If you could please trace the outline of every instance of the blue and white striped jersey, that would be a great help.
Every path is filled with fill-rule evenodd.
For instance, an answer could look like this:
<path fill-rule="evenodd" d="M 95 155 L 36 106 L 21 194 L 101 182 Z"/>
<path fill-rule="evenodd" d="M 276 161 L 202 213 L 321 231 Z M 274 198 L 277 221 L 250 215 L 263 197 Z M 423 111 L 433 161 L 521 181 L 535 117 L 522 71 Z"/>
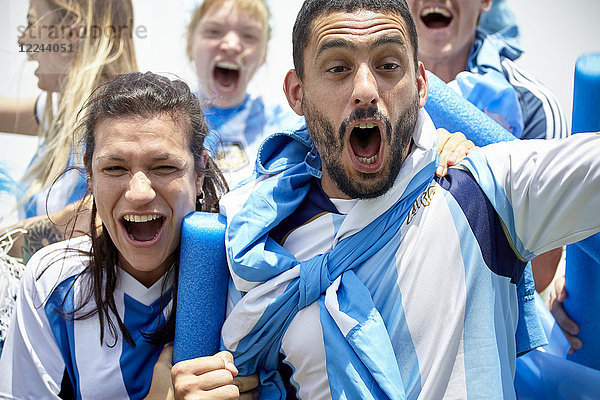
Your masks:
<path fill-rule="evenodd" d="M 88 276 L 81 273 L 90 260 L 77 250 L 90 251 L 90 240 L 86 236 L 67 241 L 61 242 L 43 248 L 32 257 L 24 272 L 14 314 L 0 360 L 0 398 L 17 399 L 52 399 L 71 392 L 78 399 L 104 398 L 109 399 L 143 399 L 149 390 L 154 365 L 162 349 L 147 342 L 143 335 L 154 331 L 165 319 L 171 308 L 171 289 L 163 293 L 164 276 L 149 289 L 118 267 L 118 283 L 114 295 L 117 311 L 134 339 L 136 345 L 133 349 L 123 338 L 119 329 L 116 339 L 110 334 L 106 324 L 103 344 L 101 342 L 98 315 L 82 320 L 70 320 L 60 313 L 71 309 L 82 300 L 84 288 L 89 284 Z"/>
<path fill-rule="evenodd" d="M 216 154 L 215 160 L 232 188 L 238 183 L 252 174 L 258 148 L 263 139 L 273 133 L 286 129 L 292 129 L 304 123 L 304 119 L 295 114 L 290 108 L 275 104 L 266 103 L 262 97 L 254 97 L 247 95 L 243 103 L 236 107 L 224 109 L 209 107 L 203 109 L 206 120 L 212 133 L 207 139 L 207 147 Z"/>
<path fill-rule="evenodd" d="M 490 35 L 478 28 L 466 67 L 466 71 L 461 72 L 449 85 L 459 92 L 465 98 L 498 122 L 519 139 L 543 139 L 564 138 L 570 135 L 567 120 L 557 99 L 549 89 L 514 62 L 521 54 L 522 50 L 514 44 L 514 37 L 505 37 L 519 32 L 515 28 Z"/>
<path fill-rule="evenodd" d="M 390 364 L 399 369 L 401 391 L 410 399 L 468 398 L 473 399 L 515 399 L 513 383 L 516 355 L 544 343 L 543 336 L 516 337 L 518 320 L 536 318 L 529 308 L 521 309 L 526 315 L 519 315 L 518 286 L 527 259 L 564 244 L 576 241 L 600 230 L 600 217 L 595 206 L 600 200 L 600 135 L 586 134 L 562 140 L 519 141 L 488 146 L 470 155 L 463 163 L 464 170 L 452 170 L 446 178 L 432 180 L 418 197 L 403 223 L 377 253 L 362 260 L 352 271 L 368 291 L 374 305 L 371 315 L 382 318 L 392 347 Z M 353 386 L 362 393 L 360 398 L 382 398 L 386 379 L 366 375 L 363 368 L 385 374 L 388 370 L 376 367 L 380 336 L 371 334 L 370 318 L 361 321 L 353 317 L 363 305 L 351 301 L 358 293 L 341 287 L 346 271 L 333 280 L 317 300 L 305 306 L 301 303 L 306 291 L 314 291 L 305 261 L 330 254 L 378 218 L 393 201 L 388 194 L 376 199 L 341 202 L 328 200 L 313 181 L 305 199 L 268 234 L 298 261 L 294 267 L 266 280 L 272 271 L 248 268 L 240 260 L 252 251 L 251 246 L 233 248 L 228 244 L 230 268 L 239 291 L 247 292 L 242 298 L 231 288 L 231 310 L 223 330 L 224 343 L 249 369 L 263 366 L 252 359 L 245 360 L 245 352 L 258 345 L 258 358 L 269 360 L 273 346 L 293 371 L 291 379 L 301 399 L 356 398 Z M 226 196 L 222 202 L 229 221 L 252 222 L 236 215 L 259 215 L 270 212 L 271 200 L 261 191 L 265 209 L 249 209 L 262 203 L 243 187 L 237 195 Z M 300 302 L 291 297 L 289 301 L 297 305 L 290 319 L 275 313 L 271 306 L 279 306 L 279 299 L 295 295 L 298 285 Z M 423 132 L 415 132 L 413 152 L 431 147 L 432 127 L 423 123 Z M 248 189 L 277 188 L 281 174 L 265 175 L 248 184 Z M 282 251 L 260 237 L 257 258 L 262 251 L 267 262 Z M 281 324 L 287 327 L 280 340 L 261 334 Z M 253 238 L 256 232 L 249 228 L 238 233 Z M 327 270 L 321 270 L 321 284 L 328 281 Z M 370 347 L 354 348 L 354 343 L 370 343 Z M 292 205 L 292 194 L 285 204 Z M 271 314 L 281 319 L 268 319 Z M 284 192 L 272 196 L 278 199 Z"/>
<path fill-rule="evenodd" d="M 570 135 L 570 130 L 567 119 L 558 100 L 552 92 L 528 72 L 509 59 L 505 58 L 502 62 L 503 71 L 509 82 L 514 88 L 517 94 L 524 118 L 524 130 L 520 138 L 523 139 L 545 139 L 564 138 Z"/>
<path fill-rule="evenodd" d="M 525 263 L 517 258 L 503 232 L 501 223 L 479 187 L 468 172 L 452 169 L 447 176 L 432 183 L 419 198 L 397 236 L 386 247 L 384 252 L 362 264 L 355 272 L 369 290 L 376 306 L 389 330 L 406 389 L 408 398 L 469 398 L 469 387 L 478 389 L 481 398 L 510 397 L 512 380 L 509 354 L 526 351 L 531 348 L 516 348 L 515 333 L 517 321 L 516 284 L 521 278 Z M 330 398 L 326 369 L 327 348 L 321 333 L 319 307 L 314 304 L 298 312 L 283 338 L 282 351 L 294 372 L 292 379 L 298 390 L 299 398 Z M 334 205 L 338 200 L 329 201 L 315 179 L 306 202 L 272 233 L 300 260 L 331 250 L 334 239 L 346 216 L 338 211 Z M 492 380 L 480 371 L 481 365 L 496 372 Z M 448 382 L 470 383 L 452 386 Z M 489 355 L 485 349 L 495 349 Z M 299 346 L 309 342 L 311 346 Z"/>

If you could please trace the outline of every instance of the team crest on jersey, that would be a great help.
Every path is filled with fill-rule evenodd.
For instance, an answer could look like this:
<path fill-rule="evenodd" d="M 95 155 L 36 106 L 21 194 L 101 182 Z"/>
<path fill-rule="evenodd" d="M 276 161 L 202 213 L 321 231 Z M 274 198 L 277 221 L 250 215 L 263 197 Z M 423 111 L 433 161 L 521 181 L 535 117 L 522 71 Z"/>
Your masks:
<path fill-rule="evenodd" d="M 231 142 L 229 143 L 223 143 L 220 149 L 217 153 L 216 162 L 220 169 L 234 171 L 242 168 L 248 165 L 248 159 L 240 142 Z"/>

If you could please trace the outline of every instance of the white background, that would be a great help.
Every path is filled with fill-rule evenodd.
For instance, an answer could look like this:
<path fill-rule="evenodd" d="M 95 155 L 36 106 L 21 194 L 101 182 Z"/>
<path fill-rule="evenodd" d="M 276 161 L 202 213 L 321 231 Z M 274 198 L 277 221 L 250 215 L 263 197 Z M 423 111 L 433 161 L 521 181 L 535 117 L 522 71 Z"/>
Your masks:
<path fill-rule="evenodd" d="M 570 122 L 572 103 L 573 71 L 577 56 L 587 52 L 600 52 L 600 25 L 597 20 L 600 13 L 600 0 L 581 0 L 559 1 L 537 0 L 509 0 L 509 4 L 516 14 L 521 31 L 525 53 L 517 62 L 550 88 L 559 99 Z M 174 74 L 185 80 L 193 87 L 196 83 L 191 66 L 185 55 L 185 31 L 191 10 L 199 2 L 194 0 L 133 0 L 135 12 L 135 26 L 144 25 L 147 31 L 147 38 L 135 38 L 135 43 L 140 70 Z M 0 67 L 0 96 L 11 97 L 30 97 L 38 95 L 37 80 L 32 72 L 38 67 L 36 62 L 27 62 L 24 53 L 19 53 L 16 41 L 18 26 L 24 25 L 28 6 L 27 0 L 0 0 Z M 250 86 L 250 90 L 281 102 L 286 102 L 281 90 L 284 73 L 291 67 L 291 28 L 297 12 L 301 4 L 301 0 L 267 0 L 271 7 L 273 35 L 270 44 L 267 62 L 258 72 Z M 19 135 L 0 135 L 0 161 L 13 166 L 29 161 L 33 141 L 24 139 Z"/>

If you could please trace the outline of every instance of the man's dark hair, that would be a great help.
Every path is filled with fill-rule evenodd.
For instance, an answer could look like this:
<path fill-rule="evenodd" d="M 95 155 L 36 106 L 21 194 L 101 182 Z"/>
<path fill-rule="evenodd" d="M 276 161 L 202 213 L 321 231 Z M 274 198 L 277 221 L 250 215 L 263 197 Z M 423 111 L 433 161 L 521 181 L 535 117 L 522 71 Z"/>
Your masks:
<path fill-rule="evenodd" d="M 418 40 L 416 27 L 414 20 L 405 0 L 305 0 L 297 16 L 293 30 L 293 60 L 295 69 L 299 78 L 303 79 L 304 71 L 303 58 L 304 52 L 308 44 L 312 30 L 312 23 L 317 17 L 335 12 L 353 12 L 357 10 L 365 10 L 398 14 L 405 21 L 413 48 L 415 70 L 418 66 L 418 61 L 417 57 L 418 47 Z"/>

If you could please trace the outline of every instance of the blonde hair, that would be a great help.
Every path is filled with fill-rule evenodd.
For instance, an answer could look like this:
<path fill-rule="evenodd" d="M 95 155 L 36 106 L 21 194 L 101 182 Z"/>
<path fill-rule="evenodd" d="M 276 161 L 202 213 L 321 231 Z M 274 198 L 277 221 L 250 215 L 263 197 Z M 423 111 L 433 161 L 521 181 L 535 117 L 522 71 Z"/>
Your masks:
<path fill-rule="evenodd" d="M 67 24 L 79 34 L 79 42 L 67 76 L 61 81 L 58 96 L 57 106 L 53 109 L 51 92 L 46 97 L 46 103 L 39 126 L 40 141 L 44 144 L 39 150 L 35 161 L 27 171 L 25 178 L 30 184 L 23 200 L 26 201 L 44 188 L 50 186 L 69 164 L 70 157 L 78 162 L 82 159 L 80 139 L 75 136 L 78 113 L 90 95 L 100 84 L 117 75 L 138 70 L 132 35 L 133 25 L 133 8 L 131 0 L 46 0 L 59 16 L 61 24 Z"/>
<path fill-rule="evenodd" d="M 187 28 L 187 44 L 186 49 L 188 57 L 191 59 L 191 48 L 194 31 L 201 20 L 212 7 L 222 5 L 228 1 L 233 1 L 238 9 L 251 15 L 263 18 L 267 32 L 266 39 L 269 40 L 271 35 L 270 20 L 270 11 L 264 0 L 204 0 L 193 12 Z"/>

